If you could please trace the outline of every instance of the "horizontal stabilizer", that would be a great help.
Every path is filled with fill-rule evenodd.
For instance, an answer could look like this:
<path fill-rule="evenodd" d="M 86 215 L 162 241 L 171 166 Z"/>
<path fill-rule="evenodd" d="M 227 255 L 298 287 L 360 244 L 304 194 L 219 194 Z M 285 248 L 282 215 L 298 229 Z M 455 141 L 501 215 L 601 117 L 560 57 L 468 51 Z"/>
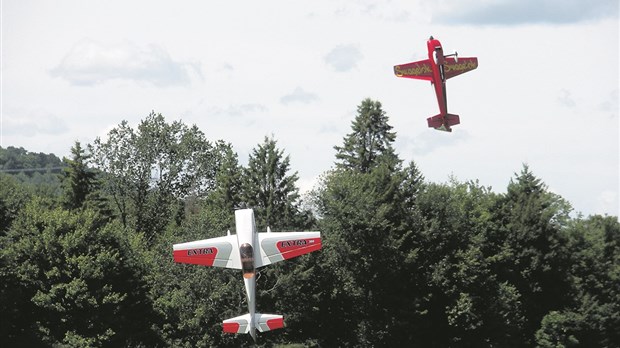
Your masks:
<path fill-rule="evenodd" d="M 228 319 L 223 321 L 223 331 L 229 333 L 248 333 L 250 329 L 250 314 L 246 314 L 234 318 Z"/>
<path fill-rule="evenodd" d="M 255 318 L 256 328 L 261 332 L 271 331 L 276 329 L 283 328 L 284 324 L 282 315 L 268 314 L 255 314 Z"/>
<path fill-rule="evenodd" d="M 451 126 L 457 125 L 460 123 L 460 119 L 458 115 L 451 114 L 447 114 L 443 115 L 439 114 L 434 116 L 427 119 L 428 127 L 434 128 L 438 130 L 446 131 L 450 132 L 452 131 Z"/>
<path fill-rule="evenodd" d="M 270 314 L 264 314 L 256 313 L 254 316 L 254 325 L 251 326 L 250 318 L 250 314 L 243 315 L 223 321 L 223 331 L 229 333 L 240 333 L 238 334 L 250 333 L 252 326 L 254 326 L 258 331 L 263 332 L 269 331 L 281 328 L 284 326 L 282 315 Z"/>

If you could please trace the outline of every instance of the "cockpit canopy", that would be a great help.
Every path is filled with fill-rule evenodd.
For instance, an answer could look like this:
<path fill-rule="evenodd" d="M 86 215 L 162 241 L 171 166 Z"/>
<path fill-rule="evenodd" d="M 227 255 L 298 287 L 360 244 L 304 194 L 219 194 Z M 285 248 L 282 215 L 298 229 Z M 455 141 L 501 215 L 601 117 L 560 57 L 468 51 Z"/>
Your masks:
<path fill-rule="evenodd" d="M 255 274 L 254 258 L 253 253 L 253 249 L 251 245 L 247 243 L 245 243 L 240 246 L 239 252 L 240 251 L 241 264 L 244 278 L 252 278 Z"/>

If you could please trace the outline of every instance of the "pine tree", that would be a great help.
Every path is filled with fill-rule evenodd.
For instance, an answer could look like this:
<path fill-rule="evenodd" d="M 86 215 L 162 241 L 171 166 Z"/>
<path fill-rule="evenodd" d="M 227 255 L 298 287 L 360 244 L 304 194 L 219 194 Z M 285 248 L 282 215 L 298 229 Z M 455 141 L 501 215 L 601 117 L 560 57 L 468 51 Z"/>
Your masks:
<path fill-rule="evenodd" d="M 501 228 L 489 237 L 501 246 L 502 254 L 501 261 L 492 267 L 498 267 L 499 281 L 506 281 L 514 286 L 521 296 L 526 320 L 522 340 L 531 343 L 543 317 L 551 311 L 560 309 L 569 304 L 572 299 L 569 281 L 566 277 L 571 263 L 566 237 L 557 224 L 557 215 L 562 215 L 566 213 L 558 210 L 555 196 L 548 192 L 545 184 L 531 172 L 528 166 L 524 165 L 523 169 L 509 185 L 506 195 L 500 201 L 494 218 Z"/>
<path fill-rule="evenodd" d="M 388 123 L 388 117 L 383 110 L 379 101 L 373 101 L 367 97 L 359 106 L 357 110 L 358 114 L 352 124 L 352 128 L 353 132 L 347 135 L 344 139 L 344 143 L 342 147 L 338 146 L 333 147 L 337 150 L 336 158 L 341 162 L 336 162 L 337 168 L 349 169 L 363 173 L 367 173 L 373 168 L 381 164 L 385 164 L 391 169 L 399 168 L 400 162 L 391 144 L 395 141 L 396 133 L 391 131 L 392 127 Z"/>
<path fill-rule="evenodd" d="M 63 159 L 69 165 L 64 171 L 64 176 L 63 180 L 64 192 L 62 200 L 64 208 L 71 210 L 81 208 L 84 204 L 87 198 L 97 187 L 96 173 L 87 167 L 87 163 L 90 159 L 90 155 L 86 154 L 79 141 L 76 141 L 74 145 L 71 149 L 72 159 Z"/>
<path fill-rule="evenodd" d="M 231 212 L 240 205 L 241 195 L 241 168 L 239 165 L 237 155 L 232 149 L 231 144 L 218 144 L 220 148 L 221 156 L 219 167 L 215 176 L 215 188 L 209 195 L 209 201 L 210 205 L 214 205 L 218 208 Z"/>
<path fill-rule="evenodd" d="M 275 226 L 280 229 L 293 227 L 297 213 L 297 202 L 299 198 L 298 189 L 295 185 L 298 179 L 297 173 L 289 174 L 290 166 L 289 156 L 284 156 L 284 152 L 276 147 L 276 141 L 272 138 L 265 137 L 264 142 L 254 149 L 249 158 L 248 166 L 243 172 L 242 189 L 242 199 L 247 206 L 254 209 L 259 226 L 264 229 L 269 226 Z"/>

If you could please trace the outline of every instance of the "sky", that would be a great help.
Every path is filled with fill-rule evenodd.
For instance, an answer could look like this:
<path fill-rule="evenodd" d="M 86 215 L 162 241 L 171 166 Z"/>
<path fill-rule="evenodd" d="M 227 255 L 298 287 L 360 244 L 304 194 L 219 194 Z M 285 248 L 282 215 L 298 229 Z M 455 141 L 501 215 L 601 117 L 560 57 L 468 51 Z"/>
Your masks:
<path fill-rule="evenodd" d="M 394 147 L 405 164 L 413 160 L 430 183 L 475 180 L 501 194 L 525 163 L 550 189 L 572 203 L 574 213 L 619 215 L 619 12 L 617 0 L 552 0 L 284 1 L 163 1 L 71 0 L 43 1 L 1 0 L 1 57 L 0 144 L 68 157 L 74 142 L 91 143 L 125 120 L 134 128 L 152 111 L 163 114 L 169 123 L 175 120 L 197 125 L 212 142 L 221 139 L 231 143 L 244 165 L 252 149 L 272 135 L 288 156 L 302 192 L 311 189 L 321 175 L 334 166 L 336 145 L 342 145 L 363 98 L 380 101 L 397 136 Z M 448 111 L 460 115 L 461 122 L 451 134 L 427 128 L 426 118 L 439 113 L 435 95 L 429 82 L 394 77 L 392 66 L 427 58 L 426 41 L 431 34 L 442 42 L 445 52 L 458 51 L 460 57 L 478 56 L 479 68 L 447 81 Z"/>

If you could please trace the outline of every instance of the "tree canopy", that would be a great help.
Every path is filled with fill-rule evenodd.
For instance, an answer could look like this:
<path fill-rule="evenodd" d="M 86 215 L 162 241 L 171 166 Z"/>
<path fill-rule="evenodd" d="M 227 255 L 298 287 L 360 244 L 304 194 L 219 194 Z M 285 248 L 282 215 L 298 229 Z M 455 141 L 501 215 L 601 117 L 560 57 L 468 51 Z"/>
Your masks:
<path fill-rule="evenodd" d="M 259 230 L 321 230 L 323 250 L 258 270 L 258 311 L 284 314 L 286 328 L 259 335 L 258 347 L 391 347 L 396 346 L 451 347 L 620 347 L 620 224 L 617 216 L 583 216 L 573 213 L 570 203 L 549 189 L 527 164 L 518 169 L 502 193 L 475 181 L 463 182 L 453 177 L 446 183 L 429 182 L 414 160 L 404 165 L 393 147 L 396 136 L 379 101 L 364 99 L 342 144 L 335 144 L 334 168 L 324 173 L 319 183 L 307 194 L 300 193 L 289 157 L 273 137 L 266 137 L 250 152 L 247 164 L 242 166 L 232 144 L 208 139 L 200 129 L 152 112 L 134 129 L 126 121 L 85 147 L 75 142 L 70 158 L 57 161 L 53 155 L 35 155 L 23 149 L 0 148 L 0 271 L 0 346 L 178 347 L 251 347 L 254 343 L 244 335 L 223 334 L 220 321 L 246 312 L 245 293 L 239 272 L 173 263 L 172 244 L 234 233 L 234 209 L 246 207 L 254 208 Z M 11 171 L 25 168 L 47 168 L 45 173 Z M 37 175 L 51 179 L 32 184 Z M 62 167 L 59 174 L 48 169 L 52 166 Z"/>

